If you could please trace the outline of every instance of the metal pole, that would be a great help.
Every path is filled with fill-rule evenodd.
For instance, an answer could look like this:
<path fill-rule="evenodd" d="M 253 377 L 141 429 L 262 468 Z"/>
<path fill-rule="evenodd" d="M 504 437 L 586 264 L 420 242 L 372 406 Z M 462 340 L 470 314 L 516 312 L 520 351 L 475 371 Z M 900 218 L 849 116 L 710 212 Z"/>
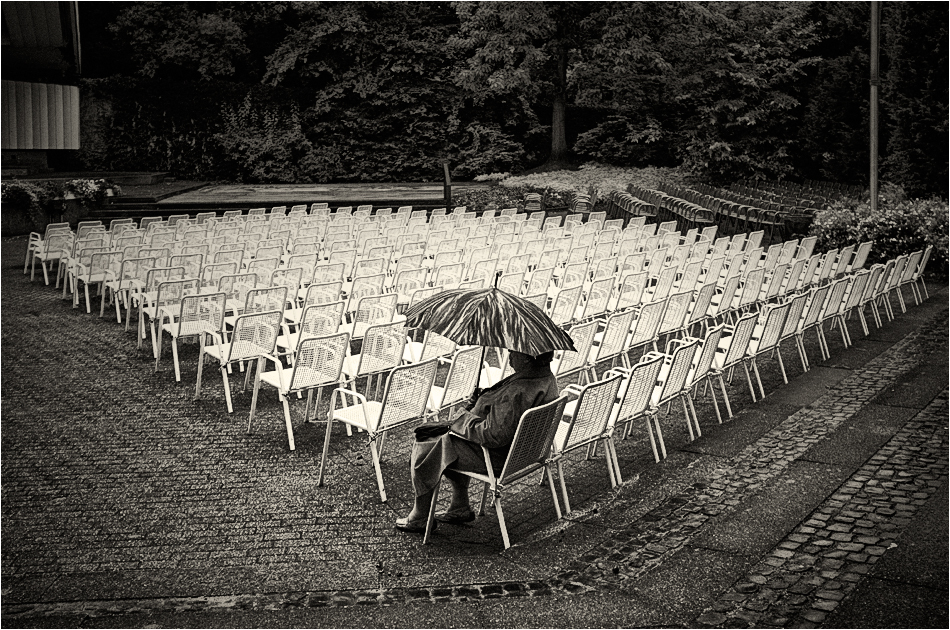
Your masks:
<path fill-rule="evenodd" d="M 879 151 L 878 136 L 879 114 L 878 102 L 880 81 L 879 76 L 879 41 L 880 19 L 880 3 L 876 0 L 871 1 L 871 30 L 870 79 L 870 201 L 872 213 L 878 209 L 878 193 L 879 189 L 878 174 L 878 157 Z"/>

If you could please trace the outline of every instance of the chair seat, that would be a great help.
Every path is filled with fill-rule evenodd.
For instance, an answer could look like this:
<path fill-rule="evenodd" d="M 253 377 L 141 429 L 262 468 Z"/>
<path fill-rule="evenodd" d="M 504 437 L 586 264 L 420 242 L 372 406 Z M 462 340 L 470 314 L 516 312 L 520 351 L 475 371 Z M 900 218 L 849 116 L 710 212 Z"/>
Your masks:
<path fill-rule="evenodd" d="M 333 410 L 332 415 L 333 420 L 340 421 L 355 427 L 368 431 L 370 427 L 376 427 L 382 410 L 382 403 L 377 401 L 368 401 L 364 404 L 354 405 Z"/>
<path fill-rule="evenodd" d="M 210 332 L 206 322 L 198 321 L 192 322 L 173 322 L 163 324 L 162 329 L 175 337 L 198 335 L 205 332 Z"/>
<path fill-rule="evenodd" d="M 283 370 L 286 374 L 285 378 L 288 382 L 284 384 L 281 379 L 281 373 L 276 370 L 268 371 L 262 372 L 260 377 L 262 382 L 264 382 L 276 388 L 282 392 L 286 392 L 289 386 L 290 370 Z"/>

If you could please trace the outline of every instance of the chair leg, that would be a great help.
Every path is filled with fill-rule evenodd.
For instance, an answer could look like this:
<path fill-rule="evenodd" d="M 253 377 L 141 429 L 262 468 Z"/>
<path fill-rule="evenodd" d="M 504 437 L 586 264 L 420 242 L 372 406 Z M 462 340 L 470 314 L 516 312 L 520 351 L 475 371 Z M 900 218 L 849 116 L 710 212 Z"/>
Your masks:
<path fill-rule="evenodd" d="M 478 516 L 484 516 L 485 510 L 490 489 L 490 486 L 488 482 L 484 482 L 482 488 L 482 495 L 479 504 Z M 553 480 L 551 483 L 553 489 Z"/>
<path fill-rule="evenodd" d="M 751 375 L 746 361 L 742 361 L 742 365 L 744 372 L 746 376 L 753 402 L 757 402 L 756 393 L 751 379 Z"/>
<path fill-rule="evenodd" d="M 385 503 L 387 500 L 381 468 L 379 455 L 376 443 L 375 438 L 370 439 L 370 445 L 371 457 L 373 462 L 378 488 L 380 493 L 381 501 Z"/>
<path fill-rule="evenodd" d="M 226 366 L 222 365 L 221 367 L 221 371 L 223 382 L 228 413 L 233 413 L 233 409 L 230 389 Z"/>
<path fill-rule="evenodd" d="M 755 356 L 753 356 L 751 362 L 756 379 L 762 399 L 765 399 L 764 389 L 761 382 L 760 375 L 759 371 L 757 367 L 757 361 Z"/>
<path fill-rule="evenodd" d="M 726 388 L 722 373 L 717 374 L 720 386 L 726 406 L 729 420 L 734 417 Z"/>
<path fill-rule="evenodd" d="M 619 487 L 623 482 L 620 470 L 616 449 L 612 435 L 608 435 L 605 441 L 605 449 L 608 460 L 608 465 L 612 466 L 614 471 L 614 476 Z"/>
<path fill-rule="evenodd" d="M 251 405 L 248 418 L 247 434 L 252 434 L 252 426 L 256 413 L 256 409 L 260 384 L 260 371 L 258 371 L 255 377 L 252 395 Z M 283 394 L 280 395 L 282 402 L 283 400 Z"/>
<path fill-rule="evenodd" d="M 178 337 L 174 336 L 172 338 L 172 347 L 173 360 L 175 372 L 176 382 L 180 382 L 181 378 L 179 358 L 178 351 Z"/>
<path fill-rule="evenodd" d="M 667 459 L 667 451 L 665 447 L 665 443 L 662 432 L 661 426 L 659 422 L 659 417 L 658 410 L 648 413 L 648 421 L 652 422 L 660 452 L 661 459 Z"/>
<path fill-rule="evenodd" d="M 784 383 L 787 385 L 789 381 L 788 380 L 787 375 L 782 356 L 781 351 L 781 346 L 776 344 L 776 352 L 781 371 L 783 378 Z"/>
<path fill-rule="evenodd" d="M 197 400 L 200 396 L 201 383 L 204 360 L 204 335 L 202 334 L 199 341 L 199 352 L 194 399 Z"/>
<path fill-rule="evenodd" d="M 698 421 L 698 417 L 695 408 L 692 395 L 691 393 L 687 393 L 686 398 L 690 410 L 692 414 L 692 424 L 695 429 L 697 437 L 702 437 L 701 428 Z"/>
<path fill-rule="evenodd" d="M 562 518 L 562 513 L 554 482 L 552 473 L 549 465 L 544 465 L 544 471 L 548 481 L 549 489 L 551 493 L 558 521 Z M 488 484 L 484 484 L 484 489 L 482 502 L 480 510 L 480 514 L 484 514 L 484 509 L 485 497 L 487 496 Z"/>
<path fill-rule="evenodd" d="M 559 457 L 557 461 L 557 466 L 559 481 L 564 502 L 564 508 L 565 514 L 570 514 L 572 510 L 570 506 L 565 480 L 565 476 L 563 470 L 562 461 Z"/>
<path fill-rule="evenodd" d="M 679 398 L 684 411 L 685 420 L 686 422 L 690 438 L 690 442 L 694 441 L 696 436 L 692 425 L 692 421 L 686 400 L 685 401 L 686 396 L 682 395 Z"/>
<path fill-rule="evenodd" d="M 505 550 L 511 547 L 507 530 L 502 507 L 500 493 L 496 492 L 493 500 L 502 536 Z"/>
<path fill-rule="evenodd" d="M 795 335 L 796 346 L 798 350 L 804 373 L 805 372 L 809 371 L 809 365 L 806 352 L 804 347 L 803 338 L 803 333 Z"/>
<path fill-rule="evenodd" d="M 288 400 L 286 395 L 280 394 L 284 415 L 289 448 L 290 452 L 295 450 L 295 445 L 293 432 L 293 428 Z M 259 375 L 260 370 L 258 370 Z"/>
<path fill-rule="evenodd" d="M 715 389 L 714 384 L 711 383 L 711 376 L 708 376 L 705 382 L 704 386 L 704 390 L 708 388 L 709 393 L 710 393 L 714 404 L 714 408 L 717 418 L 718 424 L 722 424 L 722 418 L 717 398 L 715 393 Z M 698 427 L 698 421 L 697 424 Z"/>
<path fill-rule="evenodd" d="M 432 497 L 428 514 L 425 532 L 423 538 L 423 544 L 428 544 L 432 532 L 434 528 L 435 515 L 439 492 L 441 484 L 441 475 L 433 491 Z"/>
<path fill-rule="evenodd" d="M 330 442 L 333 423 L 333 410 L 330 409 L 327 415 L 325 437 L 321 460 L 318 478 L 318 486 L 323 486 L 325 465 L 328 454 Z"/>

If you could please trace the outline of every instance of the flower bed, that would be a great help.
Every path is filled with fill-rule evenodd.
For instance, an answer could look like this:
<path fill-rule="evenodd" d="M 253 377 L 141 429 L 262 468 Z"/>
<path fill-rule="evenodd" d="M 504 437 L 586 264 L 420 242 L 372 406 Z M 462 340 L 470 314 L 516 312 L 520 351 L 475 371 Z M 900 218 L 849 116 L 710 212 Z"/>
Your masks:
<path fill-rule="evenodd" d="M 486 190 L 473 190 L 457 195 L 456 205 L 466 205 L 477 211 L 494 208 L 516 207 L 523 208 L 522 202 L 526 193 L 538 193 L 542 195 L 546 208 L 568 208 L 576 193 L 595 194 L 597 199 L 603 200 L 613 191 L 625 191 L 630 183 L 634 183 L 647 188 L 656 188 L 662 181 L 681 185 L 690 183 L 687 176 L 677 169 L 648 167 L 643 169 L 606 166 L 595 163 L 588 163 L 575 170 L 565 170 L 514 176 L 507 173 L 494 173 L 475 177 L 476 181 L 490 181 L 497 184 Z"/>

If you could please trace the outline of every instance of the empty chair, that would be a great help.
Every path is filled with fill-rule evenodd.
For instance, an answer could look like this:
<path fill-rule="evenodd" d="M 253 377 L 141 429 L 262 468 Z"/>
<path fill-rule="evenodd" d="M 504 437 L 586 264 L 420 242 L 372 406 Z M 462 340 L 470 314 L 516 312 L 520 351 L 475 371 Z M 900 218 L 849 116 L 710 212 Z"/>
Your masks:
<path fill-rule="evenodd" d="M 589 446 L 588 456 L 599 442 L 605 441 L 606 460 L 609 478 L 612 486 L 616 487 L 618 483 L 615 473 L 613 445 L 608 429 L 623 374 L 616 373 L 601 380 L 584 386 L 572 385 L 565 388 L 564 392 L 578 397 L 565 405 L 564 416 L 558 426 L 552 446 L 551 462 L 556 465 L 566 514 L 572 512 L 567 490 L 563 465 L 565 455 L 574 450 Z"/>
<path fill-rule="evenodd" d="M 690 391 L 688 380 L 690 372 L 693 368 L 695 356 L 698 351 L 700 340 L 693 338 L 672 340 L 668 345 L 667 353 L 648 353 L 646 357 L 661 356 L 663 361 L 651 398 L 651 406 L 658 408 L 664 404 L 670 405 L 677 397 L 681 401 L 691 441 L 695 438 L 693 425 L 687 401 Z M 655 430 L 660 431 L 658 422 Z"/>
<path fill-rule="evenodd" d="M 588 361 L 591 381 L 597 380 L 597 365 L 610 360 L 609 368 L 613 369 L 619 357 L 627 350 L 628 339 L 635 314 L 633 310 L 613 312 L 605 321 L 599 322 L 599 327 L 603 327 L 603 331 L 596 334 L 589 354 Z"/>
<path fill-rule="evenodd" d="M 747 349 L 745 362 L 751 365 L 755 374 L 762 399 L 765 395 L 757 363 L 758 356 L 776 349 L 783 331 L 784 323 L 790 307 L 790 303 L 774 305 L 769 305 L 760 313 L 758 322 L 754 328 Z M 749 384 L 753 402 L 757 400 L 755 391 L 750 380 Z"/>
<path fill-rule="evenodd" d="M 805 364 L 804 355 L 804 350 L 797 335 L 807 301 L 809 297 L 809 293 L 801 293 L 787 299 L 786 302 L 789 306 L 778 342 L 776 345 L 776 352 L 784 381 L 787 385 L 788 381 L 786 370 L 781 352 L 782 349 L 781 344 L 789 339 L 794 339 L 798 353 L 804 368 Z"/>
<path fill-rule="evenodd" d="M 387 500 L 380 462 L 380 455 L 386 433 L 404 426 L 413 421 L 424 417 L 429 394 L 437 372 L 437 359 L 397 367 L 389 373 L 381 400 L 371 400 L 353 389 L 337 388 L 333 391 L 326 426 L 325 439 L 317 485 L 322 485 L 326 460 L 328 455 L 333 423 L 338 421 L 366 432 L 380 496 L 383 503 Z M 364 344 L 370 340 L 369 333 Z"/>
<path fill-rule="evenodd" d="M 839 327 L 845 348 L 852 345 L 850 334 L 847 325 L 847 320 L 850 316 L 852 310 L 859 306 L 864 296 L 865 290 L 870 274 L 869 270 L 862 270 L 850 277 L 850 281 L 842 299 L 841 307 L 836 314 L 833 315 L 833 323 L 836 323 Z"/>
<path fill-rule="evenodd" d="M 286 332 L 277 338 L 277 357 L 288 353 L 293 358 L 300 341 L 308 337 L 323 337 L 337 333 L 341 325 L 344 305 L 342 301 L 312 304 L 305 307 L 297 326 L 297 332 Z"/>
<path fill-rule="evenodd" d="M 160 337 L 165 318 L 174 323 L 180 312 L 180 303 L 187 296 L 198 294 L 200 290 L 197 278 L 183 278 L 159 283 L 156 290 L 154 299 L 148 304 L 140 308 L 140 327 L 144 327 L 144 323 L 148 318 L 150 327 L 153 356 L 156 360 L 156 372 L 158 368 L 157 360 L 160 356 Z"/>
<path fill-rule="evenodd" d="M 168 332 L 172 339 L 172 348 L 176 382 L 180 382 L 181 378 L 178 348 L 178 341 L 180 337 L 197 336 L 204 334 L 221 334 L 223 329 L 227 295 L 223 292 L 187 295 L 181 298 L 177 314 L 168 321 L 162 324 L 158 331 L 158 345 L 155 360 L 155 369 L 157 373 L 162 353 L 162 340 L 164 332 Z"/>
<path fill-rule="evenodd" d="M 195 399 L 200 398 L 203 366 L 207 354 L 218 361 L 222 377 L 228 413 L 233 413 L 233 407 L 228 372 L 231 365 L 238 362 L 256 360 L 265 355 L 273 355 L 281 328 L 282 314 L 280 310 L 273 310 L 245 314 L 238 317 L 235 322 L 230 341 L 225 340 L 223 335 L 211 334 L 200 334 L 200 344 Z M 247 369 L 244 387 L 246 391 L 251 372 Z M 205 343 L 208 336 L 213 341 L 210 345 Z"/>
<path fill-rule="evenodd" d="M 262 382 L 277 389 L 283 410 L 289 449 L 293 451 L 295 447 L 289 401 L 291 394 L 307 392 L 307 401 L 304 413 L 304 422 L 308 422 L 311 403 L 315 413 L 321 397 L 318 392 L 316 404 L 313 403 L 313 389 L 321 390 L 325 386 L 339 382 L 343 363 L 349 347 L 349 336 L 346 332 L 327 335 L 302 337 L 296 349 L 294 362 L 292 368 L 284 368 L 279 358 L 264 354 L 258 362 L 247 431 L 251 434 L 256 410 L 259 390 Z M 274 366 L 274 370 L 264 372 L 263 367 L 266 360 Z"/>
<path fill-rule="evenodd" d="M 662 434 L 657 417 L 656 408 L 651 405 L 651 400 L 663 361 L 663 357 L 657 353 L 642 357 L 632 368 L 618 367 L 608 372 L 606 376 L 619 374 L 624 377 L 618 392 L 618 403 L 615 407 L 609 427 L 613 436 L 618 430 L 623 437 L 631 432 L 633 422 L 645 417 L 649 438 L 656 463 L 667 456 Z M 612 449 L 618 483 L 622 481 L 616 450 Z"/>
<path fill-rule="evenodd" d="M 89 289 L 89 284 L 98 285 L 101 296 L 100 317 L 102 316 L 105 302 L 105 284 L 109 281 L 115 279 L 120 271 L 122 252 L 118 251 L 95 251 L 87 258 L 83 255 L 77 258 L 74 275 L 76 288 L 73 292 L 73 307 L 77 309 L 79 301 L 79 283 L 83 285 L 87 313 L 91 313 Z"/>
<path fill-rule="evenodd" d="M 568 332 L 574 343 L 576 351 L 564 350 L 555 352 L 555 357 L 551 364 L 551 371 L 559 379 L 578 373 L 581 380 L 586 382 L 588 367 L 588 358 L 593 340 L 599 324 L 596 320 L 574 325 Z"/>
<path fill-rule="evenodd" d="M 722 376 L 727 370 L 732 371 L 737 364 L 742 364 L 751 388 L 751 378 L 744 360 L 753 331 L 759 317 L 754 313 L 748 313 L 738 319 L 735 325 L 725 325 L 712 365 L 710 374 L 718 378 L 729 418 L 733 417 L 731 406 Z"/>

